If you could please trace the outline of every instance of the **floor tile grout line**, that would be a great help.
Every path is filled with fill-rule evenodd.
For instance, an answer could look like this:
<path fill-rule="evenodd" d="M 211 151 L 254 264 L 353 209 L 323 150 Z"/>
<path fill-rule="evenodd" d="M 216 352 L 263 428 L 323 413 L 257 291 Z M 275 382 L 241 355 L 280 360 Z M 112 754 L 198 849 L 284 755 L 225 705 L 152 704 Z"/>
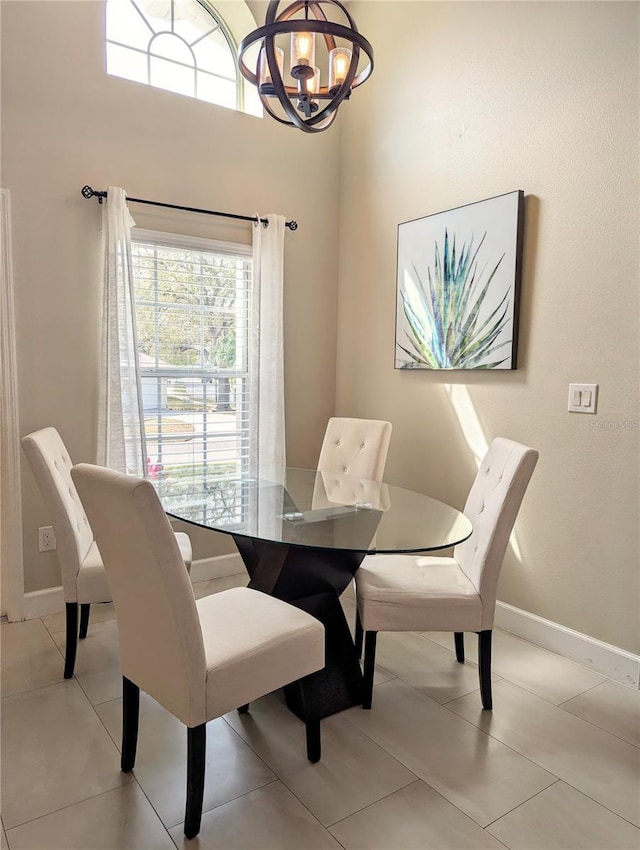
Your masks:
<path fill-rule="evenodd" d="M 575 791 L 607 811 L 615 817 L 635 827 L 640 837 L 640 826 L 632 821 L 627 817 L 612 809 L 606 804 L 596 799 L 582 789 L 578 788 L 571 782 L 565 779 L 560 778 L 561 781 Z"/>
<path fill-rule="evenodd" d="M 250 743 L 240 736 L 230 724 L 225 720 L 235 733 L 254 753 L 276 777 L 276 781 L 280 782 L 292 795 L 326 833 L 328 829 L 300 798 L 276 769 L 268 764 L 251 745 Z"/>
<path fill-rule="evenodd" d="M 94 704 L 92 704 L 85 690 L 80 682 L 75 675 L 69 681 L 75 681 L 99 723 L 105 731 L 109 739 L 114 745 L 118 754 L 121 755 L 121 750 L 113 737 L 105 725 L 102 719 L 98 713 Z M 135 782 L 158 818 L 160 825 L 165 828 L 163 822 L 155 808 L 147 796 L 134 773 L 123 774 L 130 777 L 130 781 L 120 783 L 116 788 Z M 100 796 L 107 791 L 96 795 L 91 795 L 71 805 L 75 805 L 97 796 Z M 123 773 L 120 769 L 119 776 Z M 111 791 L 116 789 L 108 789 Z"/>
<path fill-rule="evenodd" d="M 497 677 L 497 681 L 503 680 L 517 686 L 550 704 L 559 707 L 565 702 L 569 700 L 574 699 L 588 692 L 594 688 L 602 685 L 607 680 L 603 676 L 603 681 L 598 682 L 591 686 L 558 703 L 550 699 L 539 692 L 528 687 L 520 681 L 516 681 L 512 678 L 504 673 L 500 673 L 495 667 L 495 658 L 494 658 L 491 672 Z M 449 649 L 438 642 L 427 637 L 425 633 L 419 632 L 407 632 L 406 634 L 413 634 L 422 639 L 428 641 L 434 645 L 448 652 L 451 656 L 455 657 L 454 652 Z M 594 672 L 578 664 L 555 653 L 550 653 L 557 657 L 572 664 L 573 666 L 590 673 Z M 472 692 L 479 689 L 479 683 L 478 686 L 471 691 L 454 697 L 446 703 L 439 703 L 444 705 L 457 699 L 467 695 Z M 536 645 L 522 639 L 518 638 L 522 643 L 529 644 L 545 651 L 550 651 Z M 468 663 L 473 666 L 477 671 L 479 665 L 474 661 L 468 658 Z M 416 690 L 416 688 L 396 673 L 394 675 Z M 602 675 L 597 672 L 592 675 Z M 461 665 L 464 666 L 467 660 Z M 394 671 L 388 671 L 392 673 Z"/>
<path fill-rule="evenodd" d="M 561 781 L 572 788 L 590 799 L 595 803 L 601 806 L 616 816 L 630 823 L 638 828 L 637 825 L 630 821 L 625 816 L 620 814 L 612 809 L 607 805 L 597 800 L 578 788 L 570 781 L 553 773 L 547 768 L 538 763 L 538 762 L 497 738 L 486 732 L 461 715 L 451 712 L 451 713 L 470 724 L 479 731 L 483 732 L 496 741 L 509 749 L 520 757 L 525 759 L 555 778 L 556 780 Z M 540 791 L 543 791 L 557 783 L 553 782 Z M 596 727 L 607 734 L 611 734 L 606 730 Z M 553 706 L 559 709 L 560 706 Z M 623 743 L 629 743 L 624 740 Z M 630 743 L 629 746 L 635 746 Z M 575 718 L 580 720 L 583 718 Z"/>
<path fill-rule="evenodd" d="M 557 708 L 562 708 L 566 711 L 564 707 L 566 703 L 578 698 L 602 686 L 606 681 L 610 681 L 615 684 L 619 684 L 612 680 L 605 679 L 602 681 L 594 684 L 585 690 L 577 693 L 572 696 L 565 699 L 560 702 L 554 702 L 543 695 L 538 691 L 531 689 L 521 682 L 517 681 L 503 673 L 498 673 L 492 669 L 492 673 L 499 677 L 497 681 L 505 681 L 541 699 L 547 703 Z M 446 706 L 450 703 L 469 695 L 479 689 L 479 685 L 478 688 L 474 688 L 473 690 L 455 697 L 443 703 L 438 703 L 445 706 Z M 587 722 L 603 731 L 613 735 L 616 737 L 620 737 L 606 728 L 592 721 L 585 721 Z M 412 685 L 396 673 L 396 678 L 400 679 L 410 686 Z M 620 739 L 634 746 L 638 746 L 623 738 Z M 572 662 L 581 669 L 589 671 L 585 668 Z M 567 712 L 575 717 L 579 716 L 571 712 Z M 431 642 L 440 646 L 442 646 L 434 641 Z M 475 668 L 477 665 L 473 661 Z M 620 687 L 625 687 L 624 685 L 620 685 Z M 414 687 L 415 691 L 419 689 Z M 569 660 L 568 658 L 563 660 Z M 498 682 L 494 682 L 495 685 Z"/>
<path fill-rule="evenodd" d="M 566 703 L 583 696 L 588 693 L 602 686 L 605 683 L 601 682 L 593 685 L 580 693 L 566 699 L 559 703 L 559 707 L 563 707 Z"/>
<path fill-rule="evenodd" d="M 516 640 L 525 645 L 531 646 L 540 651 L 569 664 L 575 668 L 595 676 L 599 676 L 603 681 L 599 682 L 583 691 L 567 699 L 572 699 L 589 691 L 594 687 L 598 687 L 606 682 L 610 682 L 614 684 L 633 691 L 637 691 L 639 689 L 628 686 L 600 671 L 596 670 L 569 657 L 518 635 L 503 628 L 494 628 L 494 632 L 500 632 Z M 427 632 L 416 632 L 414 633 L 428 640 L 444 649 L 453 655 L 455 651 L 428 637 Z M 502 674 L 498 674 L 503 678 L 512 681 L 509 677 Z"/>
<path fill-rule="evenodd" d="M 137 785 L 158 819 L 159 822 L 162 827 L 169 835 L 169 830 L 164 823 L 159 813 L 146 793 L 143 787 L 135 774 L 135 767 L 129 773 L 124 775 L 130 775 L 132 779 Z M 92 705 L 94 713 L 105 730 L 110 739 L 112 740 L 121 758 L 121 747 L 112 735 L 100 715 L 96 710 L 96 706 Z M 124 773 L 121 769 L 119 773 Z M 170 835 L 169 838 L 173 841 Z"/>
<path fill-rule="evenodd" d="M 145 797 L 148 801 L 151 807 L 156 814 L 160 822 L 167 832 L 185 822 L 182 820 L 170 825 L 165 824 L 160 814 L 146 793 L 143 786 L 136 776 L 134 767 L 131 772 L 132 779 L 137 783 Z M 239 799 L 247 794 L 271 784 L 275 781 L 278 781 L 278 778 L 273 770 L 264 762 L 265 766 L 270 772 L 274 774 L 274 778 L 244 793 L 231 798 L 208 809 L 203 808 L 202 812 L 203 816 L 207 812 L 211 811 L 234 800 Z M 121 755 L 121 747 L 112 735 L 102 719 L 95 709 L 95 706 L 92 706 L 96 715 L 105 729 L 105 730 L 115 745 L 117 750 Z M 122 697 L 118 697 L 100 704 L 100 705 L 104 705 L 108 702 L 115 702 L 122 699 Z M 237 734 L 233 728 L 227 723 L 231 731 Z M 238 736 L 239 740 L 243 743 L 245 743 L 242 738 Z M 185 787 L 185 794 L 186 792 L 186 785 Z"/>
<path fill-rule="evenodd" d="M 568 716 L 574 718 L 590 725 L 592 728 L 597 729 L 605 734 L 615 738 L 628 745 L 636 749 L 640 749 L 640 746 L 636 745 L 606 728 L 566 710 L 563 705 L 550 702 L 546 700 L 538 694 L 529 690 L 521 685 L 508 679 L 502 679 L 509 684 L 522 690 L 528 694 L 541 699 L 549 705 L 563 711 Z M 479 729 L 481 728 L 474 723 L 451 709 L 450 705 L 458 699 L 462 699 L 469 694 L 465 694 L 465 695 L 455 698 L 445 703 L 441 703 L 439 704 L 448 709 L 451 713 L 460 718 L 466 720 L 474 726 Z M 428 696 L 421 692 L 414 688 L 419 693 L 423 696 Z M 521 755 L 523 755 L 516 750 L 513 751 Z M 496 740 L 501 740 L 497 738 L 493 738 Z M 486 733 L 493 737 L 490 733 Z M 508 748 L 512 749 L 514 748 L 510 747 Z M 506 746 L 510 745 L 504 744 Z"/>
<path fill-rule="evenodd" d="M 96 794 L 91 794 L 88 796 L 70 803 L 58 807 L 49 811 L 41 813 L 35 817 L 26 819 L 26 820 L 7 828 L 5 823 L 5 832 L 20 828 L 57 813 L 105 795 L 131 784 L 132 781 L 118 783 L 110 788 L 104 789 Z"/>
<path fill-rule="evenodd" d="M 58 680 L 37 686 L 36 687 L 2 696 L 1 702 L 34 693 L 38 691 L 62 685 L 74 683 L 79 686 L 83 696 L 86 696 L 75 676 L 68 679 L 63 677 Z"/>
<path fill-rule="evenodd" d="M 565 781 L 556 777 L 556 781 L 532 794 L 532 795 L 499 816 L 495 818 L 483 827 L 488 831 L 491 826 L 509 815 L 520 808 L 521 806 L 525 805 L 542 794 L 545 793 L 559 783 Z"/>
<path fill-rule="evenodd" d="M 563 711 L 568 715 L 589 724 L 592 727 L 612 736 L 634 748 L 640 750 L 640 744 L 636 744 L 616 733 L 588 719 L 569 711 L 562 705 L 555 706 Z"/>
<path fill-rule="evenodd" d="M 278 773 L 275 768 L 270 765 L 266 762 L 264 762 L 268 769 L 272 771 L 279 781 L 289 790 L 292 795 L 298 799 L 301 804 L 318 822 L 326 831 L 329 831 L 329 825 L 325 826 L 319 819 L 307 806 L 298 796 L 292 788 L 290 787 L 285 778 Z M 410 773 L 416 778 L 411 780 L 404 786 L 403 786 L 395 791 L 400 790 L 405 787 L 420 779 L 421 778 L 416 775 L 405 765 L 401 762 L 394 756 L 383 748 L 379 743 L 369 738 L 375 746 L 383 752 L 394 761 Z M 261 758 L 257 752 L 252 748 L 250 743 L 246 741 L 240 736 L 241 740 L 245 742 L 259 758 Z M 352 813 L 350 814 L 355 814 L 362 809 Z M 367 806 L 362 807 L 367 809 Z M 394 791 L 389 793 L 396 793 Z M 390 795 L 388 793 L 385 797 Z M 365 737 L 369 737 L 365 735 Z M 348 817 L 352 815 L 346 816 Z"/>
<path fill-rule="evenodd" d="M 464 721 L 477 730 L 481 732 L 519 756 L 555 778 L 557 780 L 566 781 L 549 770 L 536 762 L 536 761 L 490 733 L 486 731 L 469 719 L 453 711 L 448 705 L 442 706 L 447 709 L 452 715 Z M 550 783 L 549 787 L 556 783 Z M 514 683 L 510 683 L 517 687 Z"/>
<path fill-rule="evenodd" d="M 274 775 L 274 778 L 267 781 L 255 787 L 235 796 L 214 805 L 207 809 L 203 808 L 201 813 L 203 818 L 207 814 L 208 814 L 231 803 L 235 802 L 257 791 L 279 782 L 283 784 L 279 778 Z M 184 823 L 184 819 L 182 819 L 167 827 L 165 827 L 167 830 L 174 829 Z"/>
<path fill-rule="evenodd" d="M 602 682 L 592 686 L 592 687 L 581 693 L 562 702 L 557 706 L 573 716 L 583 720 L 600 729 L 611 734 L 630 745 L 640 749 L 640 744 L 636 744 L 633 742 L 591 720 L 574 713 L 566 708 L 567 703 L 568 703 L 602 687 L 606 682 Z M 609 679 L 606 681 L 625 689 L 626 686 Z M 640 701 L 640 693 L 638 698 Z"/>
<path fill-rule="evenodd" d="M 560 778 L 547 769 L 540 765 L 535 761 L 489 733 L 466 718 L 452 711 L 447 705 L 443 705 L 437 702 L 423 693 L 414 688 L 411 689 L 421 697 L 428 699 L 436 705 L 446 709 L 452 715 L 462 720 L 477 731 L 490 738 L 512 752 L 520 758 L 524 759 L 554 778 L 554 780 L 561 780 L 561 776 Z M 365 731 L 347 717 L 346 719 L 362 732 L 369 737 Z M 371 738 L 376 743 L 389 755 L 393 755 L 378 742 Z M 385 682 L 377 687 L 382 687 L 389 682 Z M 403 762 L 399 762 L 407 769 L 409 769 Z M 551 782 L 546 788 L 556 783 Z M 406 682 L 402 683 L 411 688 Z"/>
<path fill-rule="evenodd" d="M 329 832 L 333 827 L 354 816 L 361 813 L 394 795 L 405 790 L 418 782 L 426 783 L 418 776 L 414 774 L 414 778 L 410 780 L 400 787 L 386 793 L 381 797 L 368 803 L 351 813 L 327 825 L 326 828 Z M 410 769 L 403 765 L 411 774 L 412 772 Z"/>
<path fill-rule="evenodd" d="M 370 809 L 370 808 L 400 792 L 404 791 L 414 785 L 420 783 L 427 785 L 430 788 L 437 793 L 439 793 L 418 776 L 415 777 L 415 778 L 399 788 L 389 792 L 379 799 L 365 805 L 359 809 L 347 815 L 328 825 L 326 828 L 330 833 L 332 828 L 337 826 L 347 820 Z"/>

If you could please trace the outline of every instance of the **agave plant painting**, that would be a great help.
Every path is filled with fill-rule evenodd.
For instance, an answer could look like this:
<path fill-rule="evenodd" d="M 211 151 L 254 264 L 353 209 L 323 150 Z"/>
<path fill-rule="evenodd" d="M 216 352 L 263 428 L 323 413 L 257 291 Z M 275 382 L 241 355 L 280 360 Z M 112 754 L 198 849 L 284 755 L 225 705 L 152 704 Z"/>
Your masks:
<path fill-rule="evenodd" d="M 396 369 L 516 369 L 518 316 L 522 252 L 524 193 L 519 190 L 514 192 L 401 224 L 398 230 L 398 266 L 396 320 Z"/>

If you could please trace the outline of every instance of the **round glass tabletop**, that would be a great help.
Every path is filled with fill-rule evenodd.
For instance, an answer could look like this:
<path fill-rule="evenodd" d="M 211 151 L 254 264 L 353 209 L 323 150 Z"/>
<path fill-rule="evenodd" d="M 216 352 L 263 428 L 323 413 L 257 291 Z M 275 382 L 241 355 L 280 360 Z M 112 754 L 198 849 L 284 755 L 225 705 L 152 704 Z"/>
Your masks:
<path fill-rule="evenodd" d="M 262 468 L 246 476 L 215 476 L 204 466 L 194 465 L 190 472 L 182 469 L 180 475 L 162 474 L 154 482 L 165 511 L 174 518 L 232 535 L 300 547 L 374 553 L 418 552 L 447 548 L 468 539 L 472 532 L 471 522 L 463 513 L 437 499 L 396 486 L 340 474 L 295 468 Z"/>

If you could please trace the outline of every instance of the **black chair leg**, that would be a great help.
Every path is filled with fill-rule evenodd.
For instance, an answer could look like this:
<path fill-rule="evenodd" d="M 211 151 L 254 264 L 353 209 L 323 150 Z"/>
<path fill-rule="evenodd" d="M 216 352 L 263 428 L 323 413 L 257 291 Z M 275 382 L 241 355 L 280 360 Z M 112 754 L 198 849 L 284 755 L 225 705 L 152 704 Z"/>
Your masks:
<path fill-rule="evenodd" d="M 250 704 L 245 704 L 239 707 L 238 706 L 237 712 L 240 714 L 244 714 L 249 712 L 249 710 Z"/>
<path fill-rule="evenodd" d="M 480 686 L 482 705 L 484 710 L 492 710 L 491 660 L 492 642 L 492 630 L 485 630 L 478 633 L 478 655 Z"/>
<path fill-rule="evenodd" d="M 80 618 L 79 639 L 86 639 L 89 622 L 90 610 L 90 604 L 80 604 Z"/>
<path fill-rule="evenodd" d="M 187 839 L 193 838 L 199 833 L 201 821 L 204 791 L 206 756 L 206 723 L 192 728 L 187 728 L 188 737 L 187 758 L 187 789 L 184 832 Z"/>
<path fill-rule="evenodd" d="M 321 733 L 320 720 L 305 720 L 306 735 L 307 755 L 308 760 L 313 763 L 320 761 L 321 755 Z"/>
<path fill-rule="evenodd" d="M 364 665 L 363 676 L 363 697 L 362 708 L 370 710 L 372 705 L 376 647 L 377 632 L 368 630 L 365 634 Z"/>
<path fill-rule="evenodd" d="M 360 659 L 362 655 L 363 641 L 363 630 L 361 621 L 359 615 L 358 611 L 356 611 L 355 629 L 355 633 L 354 640 L 357 658 Z"/>
<path fill-rule="evenodd" d="M 313 709 L 312 690 L 310 685 L 311 677 L 307 676 L 297 682 L 300 690 L 301 703 L 303 707 L 306 736 L 307 757 L 310 762 L 315 763 L 321 760 L 321 734 L 320 719 L 316 719 L 313 714 Z"/>
<path fill-rule="evenodd" d="M 139 687 L 123 676 L 122 728 L 121 770 L 126 773 L 132 770 L 135 764 L 139 722 Z"/>
<path fill-rule="evenodd" d="M 77 647 L 78 627 L 78 607 L 77 603 L 66 603 L 66 645 L 64 675 L 65 680 L 71 678 L 73 675 L 75 664 Z"/>
<path fill-rule="evenodd" d="M 456 632 L 454 635 L 456 658 L 459 663 L 464 663 L 465 659 L 464 638 L 464 633 L 460 633 Z"/>

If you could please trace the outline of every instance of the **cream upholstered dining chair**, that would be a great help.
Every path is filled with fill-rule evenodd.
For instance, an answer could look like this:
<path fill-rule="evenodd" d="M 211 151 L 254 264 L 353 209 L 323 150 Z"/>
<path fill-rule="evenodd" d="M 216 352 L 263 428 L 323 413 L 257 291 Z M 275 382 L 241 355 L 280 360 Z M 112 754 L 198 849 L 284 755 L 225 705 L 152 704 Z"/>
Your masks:
<path fill-rule="evenodd" d="M 99 550 L 71 476 L 72 461 L 58 431 L 52 427 L 46 427 L 23 437 L 21 442 L 46 506 L 49 512 L 56 539 L 58 560 L 60 565 L 66 611 L 66 641 L 64 678 L 72 678 L 75 666 L 78 634 L 78 603 L 80 607 L 80 639 L 86 638 L 91 604 L 108 602 L 112 599 Z M 177 532 L 176 537 L 183 561 L 190 569 L 192 557 L 191 543 L 187 533 Z"/>
<path fill-rule="evenodd" d="M 140 688 L 187 726 L 187 789 L 184 833 L 190 839 L 199 832 L 205 780 L 206 722 L 236 708 L 245 713 L 251 701 L 324 667 L 324 627 L 318 620 L 296 607 L 261 592 L 244 587 L 227 590 L 196 600 L 172 530 L 151 482 L 85 463 L 73 468 L 72 474 L 102 553 L 115 603 L 119 634 L 123 690 L 122 770 L 128 772 L 135 766 Z M 320 759 L 320 719 L 306 719 L 307 755 L 314 762 Z M 303 705 L 305 684 L 301 681 Z"/>
<path fill-rule="evenodd" d="M 356 647 L 361 654 L 363 633 L 365 641 L 363 708 L 371 708 L 377 631 L 450 631 L 454 633 L 457 660 L 464 663 L 464 632 L 477 631 L 480 687 L 483 709 L 492 710 L 491 673 L 492 632 L 498 580 L 507 544 L 524 495 L 538 458 L 538 452 L 519 443 L 503 438 L 495 438 L 483 459 L 467 499 L 464 512 L 473 524 L 473 532 L 468 539 L 454 548 L 453 557 L 402 555 L 374 555 L 365 557 L 356 574 L 357 615 L 356 624 Z"/>
<path fill-rule="evenodd" d="M 392 424 L 388 421 L 334 417 L 328 421 L 317 467 L 318 471 L 337 473 L 377 481 L 382 481 L 392 430 Z"/>

